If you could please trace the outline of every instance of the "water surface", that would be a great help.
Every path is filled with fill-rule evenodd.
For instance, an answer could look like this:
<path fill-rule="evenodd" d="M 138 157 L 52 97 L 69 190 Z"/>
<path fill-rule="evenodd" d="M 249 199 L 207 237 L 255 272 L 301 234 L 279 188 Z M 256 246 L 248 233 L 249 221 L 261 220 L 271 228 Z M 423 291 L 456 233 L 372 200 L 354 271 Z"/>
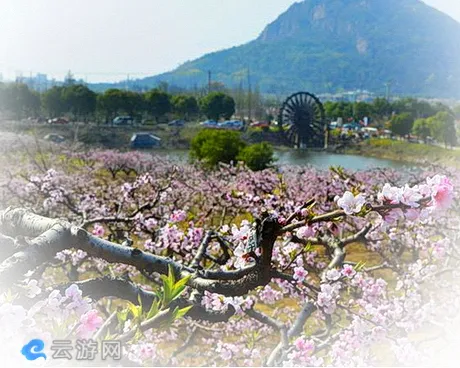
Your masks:
<path fill-rule="evenodd" d="M 293 150 L 284 151 L 275 151 L 276 162 L 277 166 L 292 165 L 307 166 L 311 165 L 319 169 L 327 169 L 331 166 L 340 166 L 350 170 L 365 170 L 375 168 L 392 168 L 397 169 L 405 167 L 415 166 L 399 161 L 354 155 L 340 154 L 302 150 Z M 188 162 L 188 150 L 174 150 L 157 150 L 151 151 L 175 161 L 183 163 Z"/>

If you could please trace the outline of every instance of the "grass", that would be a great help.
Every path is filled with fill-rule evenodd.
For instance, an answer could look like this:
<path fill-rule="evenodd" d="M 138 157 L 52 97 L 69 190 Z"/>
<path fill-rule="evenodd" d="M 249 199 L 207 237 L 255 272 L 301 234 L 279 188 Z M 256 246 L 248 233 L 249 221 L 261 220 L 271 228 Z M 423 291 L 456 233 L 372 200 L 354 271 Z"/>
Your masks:
<path fill-rule="evenodd" d="M 346 150 L 346 153 L 353 154 L 359 154 L 365 156 L 370 156 L 394 160 L 417 163 L 422 164 L 427 162 L 447 165 L 449 166 L 460 167 L 460 150 L 445 149 L 441 147 L 435 146 L 388 139 L 381 139 L 375 138 L 363 142 Z"/>

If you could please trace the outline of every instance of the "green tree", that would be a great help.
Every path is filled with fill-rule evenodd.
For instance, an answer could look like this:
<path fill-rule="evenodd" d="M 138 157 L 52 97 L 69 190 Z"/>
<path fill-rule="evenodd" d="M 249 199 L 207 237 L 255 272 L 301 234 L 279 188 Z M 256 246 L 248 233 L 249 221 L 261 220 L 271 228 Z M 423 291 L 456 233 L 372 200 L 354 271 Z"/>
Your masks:
<path fill-rule="evenodd" d="M 200 100 L 199 106 L 202 113 L 206 115 L 210 119 L 217 120 L 221 117 L 228 119 L 235 113 L 235 103 L 234 99 L 230 96 L 221 92 L 212 92 Z"/>
<path fill-rule="evenodd" d="M 335 119 L 341 118 L 346 121 L 353 116 L 353 104 L 349 102 L 344 101 L 336 102 L 328 101 L 324 103 L 325 114 L 328 118 L 332 120 L 337 120 Z"/>
<path fill-rule="evenodd" d="M 399 135 L 402 136 L 409 134 L 411 132 L 414 120 L 413 119 L 410 113 L 406 112 L 393 116 L 390 122 L 390 130 L 394 133 Z"/>
<path fill-rule="evenodd" d="M 423 139 L 426 143 L 427 139 L 428 135 L 429 137 L 431 133 L 430 125 L 429 121 L 426 119 L 418 119 L 414 122 L 412 130 L 413 134 Z"/>
<path fill-rule="evenodd" d="M 448 145 L 453 146 L 457 145 L 457 138 L 455 126 L 455 120 L 453 115 L 445 111 L 441 111 L 436 114 L 428 119 L 431 131 L 432 136 L 438 140 L 444 142 L 446 148 Z"/>
<path fill-rule="evenodd" d="M 77 118 L 82 118 L 86 121 L 88 118 L 88 116 L 94 114 L 96 107 L 97 96 L 95 92 L 94 92 L 84 85 L 80 84 L 73 84 L 68 86 L 67 86 L 62 89 L 62 98 L 69 111 Z"/>
<path fill-rule="evenodd" d="M 171 111 L 171 102 L 170 100 L 171 96 L 165 92 L 158 89 L 153 89 L 145 94 L 146 109 L 150 112 L 158 123 L 158 118 L 163 116 L 167 113 Z"/>
<path fill-rule="evenodd" d="M 35 115 L 38 113 L 40 106 L 40 99 L 39 95 L 35 92 L 30 90 L 26 84 L 18 83 L 10 83 L 12 84 L 5 85 L 2 89 L 2 100 L 3 109 L 12 113 L 18 119 L 27 115 Z"/>
<path fill-rule="evenodd" d="M 61 115 L 67 111 L 67 107 L 63 98 L 63 87 L 55 86 L 45 92 L 41 96 L 41 101 L 43 109 L 52 117 L 56 117 Z"/>
<path fill-rule="evenodd" d="M 188 120 L 191 115 L 197 114 L 199 110 L 198 105 L 196 98 L 192 96 L 182 95 L 176 95 L 171 98 L 172 108 L 175 113 Z"/>
<path fill-rule="evenodd" d="M 391 105 L 386 98 L 380 98 L 380 97 L 374 99 L 372 104 L 373 114 L 377 117 L 382 118 L 382 119 L 391 115 Z"/>
<path fill-rule="evenodd" d="M 353 114 L 355 119 L 361 120 L 365 117 L 371 117 L 373 110 L 372 105 L 362 101 L 358 102 L 355 102 L 353 106 L 354 114 Z"/>
<path fill-rule="evenodd" d="M 128 115 L 133 117 L 142 115 L 146 108 L 146 103 L 143 97 L 143 95 L 137 92 L 129 91 L 121 91 L 121 101 L 120 110 Z"/>
<path fill-rule="evenodd" d="M 392 110 L 398 114 L 405 113 L 409 113 L 414 120 L 421 118 L 427 118 L 436 114 L 441 111 L 450 112 L 449 107 L 440 103 L 432 104 L 426 101 L 418 100 L 414 98 L 404 98 L 396 101 L 392 103 Z"/>
<path fill-rule="evenodd" d="M 194 138 L 191 143 L 191 157 L 192 159 L 201 161 L 205 166 L 211 168 L 216 166 L 219 162 L 228 163 L 235 161 L 239 153 L 245 146 L 245 144 L 242 140 L 239 132 L 222 130 L 209 130 L 205 129 L 200 131 Z"/>
<path fill-rule="evenodd" d="M 97 108 L 105 117 L 106 121 L 109 121 L 113 119 L 121 109 L 123 102 L 123 91 L 118 89 L 107 89 L 104 93 L 97 96 Z"/>
<path fill-rule="evenodd" d="M 273 148 L 270 144 L 266 142 L 250 145 L 242 149 L 236 158 L 240 161 L 244 161 L 249 168 L 254 171 L 259 171 L 268 168 L 273 164 L 274 160 L 274 153 Z"/>

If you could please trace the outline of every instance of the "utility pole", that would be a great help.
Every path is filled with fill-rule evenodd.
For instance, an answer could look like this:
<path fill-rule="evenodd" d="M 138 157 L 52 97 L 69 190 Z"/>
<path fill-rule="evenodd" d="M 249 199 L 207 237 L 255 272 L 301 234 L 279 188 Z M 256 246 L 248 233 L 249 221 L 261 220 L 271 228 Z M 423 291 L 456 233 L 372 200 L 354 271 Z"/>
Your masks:
<path fill-rule="evenodd" d="M 211 93 L 212 76 L 212 73 L 210 69 L 208 72 L 208 94 Z"/>
<path fill-rule="evenodd" d="M 251 120 L 252 110 L 252 95 L 251 86 L 250 71 L 249 66 L 247 70 L 248 86 L 248 117 L 249 121 Z"/>
<path fill-rule="evenodd" d="M 389 103 L 390 101 L 390 94 L 392 82 L 391 81 L 387 81 L 389 82 L 385 83 L 386 89 L 386 98 Z"/>

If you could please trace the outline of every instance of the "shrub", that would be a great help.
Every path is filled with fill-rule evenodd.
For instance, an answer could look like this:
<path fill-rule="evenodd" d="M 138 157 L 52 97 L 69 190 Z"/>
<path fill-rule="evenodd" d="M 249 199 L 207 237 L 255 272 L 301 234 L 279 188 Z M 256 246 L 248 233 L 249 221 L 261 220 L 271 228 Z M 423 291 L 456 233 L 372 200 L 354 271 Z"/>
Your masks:
<path fill-rule="evenodd" d="M 236 158 L 240 161 L 244 161 L 251 170 L 256 171 L 263 170 L 271 166 L 274 160 L 273 154 L 274 154 L 273 148 L 270 144 L 266 142 L 255 144 L 245 147 L 241 151 Z"/>
<path fill-rule="evenodd" d="M 202 162 L 206 167 L 215 167 L 219 162 L 228 163 L 235 161 L 241 149 L 245 147 L 245 144 L 242 140 L 239 132 L 218 130 L 201 130 L 191 142 L 191 157 Z"/>

